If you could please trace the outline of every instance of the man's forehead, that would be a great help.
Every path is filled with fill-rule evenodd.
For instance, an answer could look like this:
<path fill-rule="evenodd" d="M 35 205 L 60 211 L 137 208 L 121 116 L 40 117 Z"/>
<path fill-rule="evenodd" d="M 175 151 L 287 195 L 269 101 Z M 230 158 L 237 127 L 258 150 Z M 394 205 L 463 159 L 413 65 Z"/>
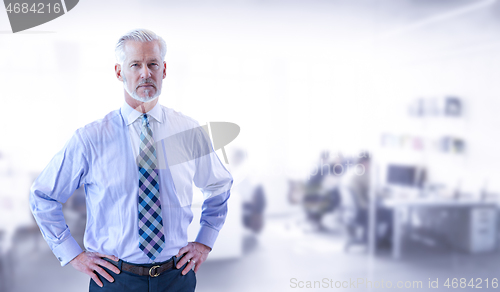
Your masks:
<path fill-rule="evenodd" d="M 161 60 L 161 53 L 160 46 L 159 42 L 155 40 L 150 42 L 142 42 L 130 40 L 125 42 L 124 47 L 125 59 L 136 59 L 140 60 L 144 59 L 153 60 Z"/>

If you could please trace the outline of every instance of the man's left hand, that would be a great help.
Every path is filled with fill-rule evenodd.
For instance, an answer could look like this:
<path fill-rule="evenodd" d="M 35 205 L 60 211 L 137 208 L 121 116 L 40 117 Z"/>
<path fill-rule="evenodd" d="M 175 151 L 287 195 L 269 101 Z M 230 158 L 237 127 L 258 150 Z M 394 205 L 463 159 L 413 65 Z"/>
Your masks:
<path fill-rule="evenodd" d="M 184 255 L 181 259 L 177 264 L 176 268 L 178 269 L 182 267 L 185 263 L 189 261 L 185 268 L 182 272 L 183 275 L 185 275 L 194 267 L 194 272 L 196 273 L 201 265 L 207 258 L 208 254 L 211 250 L 211 248 L 203 244 L 196 242 L 189 242 L 187 245 L 180 249 L 176 257 L 178 257 L 184 254 Z"/>

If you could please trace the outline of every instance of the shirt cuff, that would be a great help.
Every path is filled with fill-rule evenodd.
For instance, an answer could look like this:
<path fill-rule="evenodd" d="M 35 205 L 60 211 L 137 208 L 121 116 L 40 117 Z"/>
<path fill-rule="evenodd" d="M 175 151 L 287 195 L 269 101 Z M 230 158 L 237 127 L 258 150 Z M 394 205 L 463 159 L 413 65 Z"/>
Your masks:
<path fill-rule="evenodd" d="M 201 226 L 196 239 L 195 242 L 201 243 L 211 248 L 213 248 L 213 246 L 217 238 L 219 231 L 205 225 L 201 225 Z"/>
<path fill-rule="evenodd" d="M 83 251 L 79 245 L 71 235 L 68 239 L 63 242 L 53 249 L 54 254 L 60 262 L 62 267 L 66 265 L 73 259 L 81 253 L 83 252 Z"/>

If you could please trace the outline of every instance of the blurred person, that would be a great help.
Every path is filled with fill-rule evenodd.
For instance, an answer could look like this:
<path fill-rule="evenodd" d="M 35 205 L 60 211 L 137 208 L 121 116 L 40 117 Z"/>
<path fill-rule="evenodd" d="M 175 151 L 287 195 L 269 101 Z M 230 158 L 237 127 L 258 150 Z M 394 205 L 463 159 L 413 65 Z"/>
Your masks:
<path fill-rule="evenodd" d="M 32 185 L 30 199 L 31 209 L 45 239 L 62 266 L 70 263 L 76 269 L 91 276 L 89 291 L 194 291 L 196 284 L 195 274 L 210 252 L 226 217 L 232 177 L 217 157 L 206 134 L 196 121 L 158 103 L 163 80 L 166 76 L 166 45 L 164 40 L 151 31 L 143 29 L 129 31 L 118 40 L 115 51 L 117 62 L 115 72 L 117 79 L 123 82 L 125 101 L 120 109 L 111 112 L 103 118 L 78 129 L 64 147 L 50 162 Z M 85 184 L 87 220 L 84 241 L 86 252 L 82 250 L 70 233 L 64 219 L 61 206 L 81 184 Z M 193 217 L 191 209 L 192 182 L 205 194 L 200 229 L 195 242 L 187 242 L 187 229 Z M 188 133 L 172 147 L 165 147 L 165 138 L 178 133 Z M 190 154 L 197 156 L 184 163 L 169 165 L 167 160 L 179 160 L 179 156 Z"/>
<path fill-rule="evenodd" d="M 367 239 L 368 218 L 370 202 L 370 174 L 371 160 L 368 153 L 364 153 L 356 162 L 354 165 L 349 163 L 346 176 L 343 179 L 343 184 L 349 191 L 352 196 L 358 210 L 357 209 L 356 221 L 363 226 L 362 241 L 366 241 Z M 392 232 L 392 211 L 375 202 L 376 218 L 377 222 L 376 233 L 377 242 L 381 245 L 389 246 Z"/>
<path fill-rule="evenodd" d="M 231 161 L 231 170 L 234 180 L 234 184 L 232 188 L 232 192 L 240 197 L 242 201 L 243 216 L 242 221 L 245 230 L 251 231 L 251 235 L 260 233 L 264 226 L 264 213 L 266 205 L 266 197 L 263 185 L 262 184 L 253 182 L 249 175 L 248 158 L 246 152 L 242 149 L 237 148 L 232 154 Z"/>
<path fill-rule="evenodd" d="M 243 203 L 243 221 L 244 227 L 256 233 L 260 233 L 264 226 L 264 212 L 266 205 L 266 197 L 263 185 L 260 184 L 254 187 L 250 197 L 247 201 Z"/>
<path fill-rule="evenodd" d="M 302 202 L 307 218 L 312 225 L 313 229 L 319 231 L 327 230 L 322 221 L 324 215 L 334 210 L 339 206 L 340 198 L 338 187 L 338 178 L 334 168 L 339 161 L 339 159 L 330 161 L 329 151 L 325 151 L 321 154 L 319 164 L 305 185 L 305 193 Z"/>
<path fill-rule="evenodd" d="M 356 165 L 351 169 L 350 167 L 348 170 L 349 174 L 346 178 L 348 187 L 356 198 L 359 205 L 363 210 L 367 210 L 369 207 L 369 200 L 370 178 L 369 172 L 370 170 L 370 161 L 369 157 L 362 156 L 358 161 Z M 356 167 L 361 166 L 361 169 Z"/>

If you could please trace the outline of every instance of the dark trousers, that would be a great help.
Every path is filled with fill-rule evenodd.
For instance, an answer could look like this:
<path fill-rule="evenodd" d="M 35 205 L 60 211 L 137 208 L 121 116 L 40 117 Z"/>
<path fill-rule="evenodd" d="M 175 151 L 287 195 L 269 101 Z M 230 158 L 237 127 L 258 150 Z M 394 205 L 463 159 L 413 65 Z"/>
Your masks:
<path fill-rule="evenodd" d="M 161 292 L 165 291 L 172 292 L 190 292 L 195 291 L 196 283 L 196 277 L 194 272 L 192 269 L 185 275 L 180 274 L 185 267 L 186 263 L 181 269 L 176 269 L 175 266 L 177 259 L 173 256 L 174 264 L 173 268 L 164 272 L 160 275 L 156 277 L 144 276 L 140 276 L 129 272 L 123 271 L 121 267 L 123 261 L 115 262 L 110 261 L 121 270 L 120 274 L 116 274 L 108 269 L 104 268 L 114 279 L 114 282 L 110 283 L 106 279 L 99 275 L 98 276 L 104 285 L 101 289 L 91 278 L 90 283 L 89 292 L 125 292 L 129 291 L 140 292 Z M 138 265 L 148 267 L 153 265 Z"/>

